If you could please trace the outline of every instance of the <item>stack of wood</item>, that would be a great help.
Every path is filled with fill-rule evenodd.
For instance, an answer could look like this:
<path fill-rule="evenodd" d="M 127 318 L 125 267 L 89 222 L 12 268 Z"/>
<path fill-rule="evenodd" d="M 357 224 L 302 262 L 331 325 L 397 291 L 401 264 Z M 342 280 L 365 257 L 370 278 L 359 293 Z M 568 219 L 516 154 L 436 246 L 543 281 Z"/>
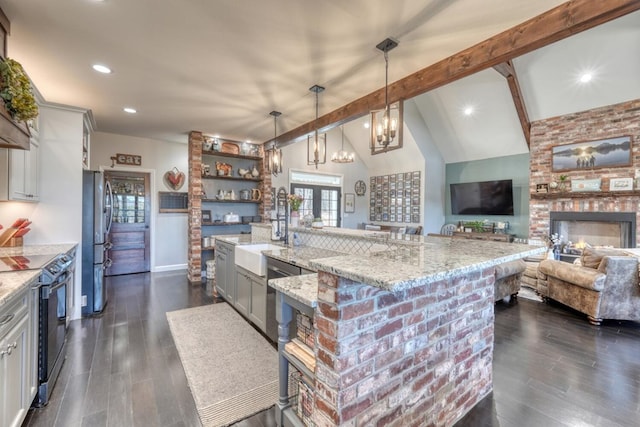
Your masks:
<path fill-rule="evenodd" d="M 289 342 L 285 346 L 285 351 L 292 355 L 302 362 L 311 372 L 315 372 L 316 360 L 313 351 L 305 344 L 298 339 L 294 338 Z"/>

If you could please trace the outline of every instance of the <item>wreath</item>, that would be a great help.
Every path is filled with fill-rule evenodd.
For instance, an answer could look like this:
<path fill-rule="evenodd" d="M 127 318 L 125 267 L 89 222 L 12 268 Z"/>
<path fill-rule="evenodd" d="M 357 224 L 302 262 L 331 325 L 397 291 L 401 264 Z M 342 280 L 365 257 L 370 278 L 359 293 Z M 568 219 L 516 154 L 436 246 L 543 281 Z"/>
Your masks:
<path fill-rule="evenodd" d="M 38 108 L 32 90 L 31 83 L 24 70 L 21 64 L 11 58 L 7 58 L 0 63 L 0 96 L 4 102 L 6 108 L 13 119 L 19 121 L 26 121 L 34 118 L 38 116 Z"/>

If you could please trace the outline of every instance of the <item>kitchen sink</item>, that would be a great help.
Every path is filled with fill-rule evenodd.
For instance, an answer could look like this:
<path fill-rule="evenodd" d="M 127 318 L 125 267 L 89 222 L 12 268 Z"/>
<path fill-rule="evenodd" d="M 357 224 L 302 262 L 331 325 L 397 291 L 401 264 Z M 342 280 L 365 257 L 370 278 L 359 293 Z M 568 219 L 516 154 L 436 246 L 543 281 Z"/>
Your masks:
<path fill-rule="evenodd" d="M 285 249 L 281 246 L 272 244 L 265 243 L 263 244 L 239 245 L 235 247 L 235 264 L 259 276 L 266 276 L 266 257 L 262 255 L 262 251 L 267 250 L 276 250 Z"/>

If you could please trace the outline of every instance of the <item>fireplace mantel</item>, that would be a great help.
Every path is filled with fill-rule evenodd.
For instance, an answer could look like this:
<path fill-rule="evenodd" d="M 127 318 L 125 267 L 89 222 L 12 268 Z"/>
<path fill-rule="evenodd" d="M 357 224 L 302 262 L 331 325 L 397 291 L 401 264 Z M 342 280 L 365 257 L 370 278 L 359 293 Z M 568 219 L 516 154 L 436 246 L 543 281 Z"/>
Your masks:
<path fill-rule="evenodd" d="M 569 191 L 565 192 L 533 193 L 530 194 L 531 199 L 540 200 L 569 199 L 586 199 L 599 198 L 622 197 L 627 197 L 640 196 L 640 190 L 634 190 L 630 191 L 594 191 L 572 192 Z"/>

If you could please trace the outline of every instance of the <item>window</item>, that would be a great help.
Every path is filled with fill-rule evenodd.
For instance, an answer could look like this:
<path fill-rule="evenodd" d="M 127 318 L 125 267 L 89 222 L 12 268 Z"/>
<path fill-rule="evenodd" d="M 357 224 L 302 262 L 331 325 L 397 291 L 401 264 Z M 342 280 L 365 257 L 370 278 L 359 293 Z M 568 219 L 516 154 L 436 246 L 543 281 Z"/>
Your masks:
<path fill-rule="evenodd" d="M 341 192 L 340 188 L 315 185 L 300 184 L 294 183 L 291 186 L 291 193 L 303 196 L 303 201 L 300 210 L 300 214 L 303 218 L 305 214 L 311 214 L 316 218 L 322 218 L 324 226 L 340 227 L 340 208 Z"/>

